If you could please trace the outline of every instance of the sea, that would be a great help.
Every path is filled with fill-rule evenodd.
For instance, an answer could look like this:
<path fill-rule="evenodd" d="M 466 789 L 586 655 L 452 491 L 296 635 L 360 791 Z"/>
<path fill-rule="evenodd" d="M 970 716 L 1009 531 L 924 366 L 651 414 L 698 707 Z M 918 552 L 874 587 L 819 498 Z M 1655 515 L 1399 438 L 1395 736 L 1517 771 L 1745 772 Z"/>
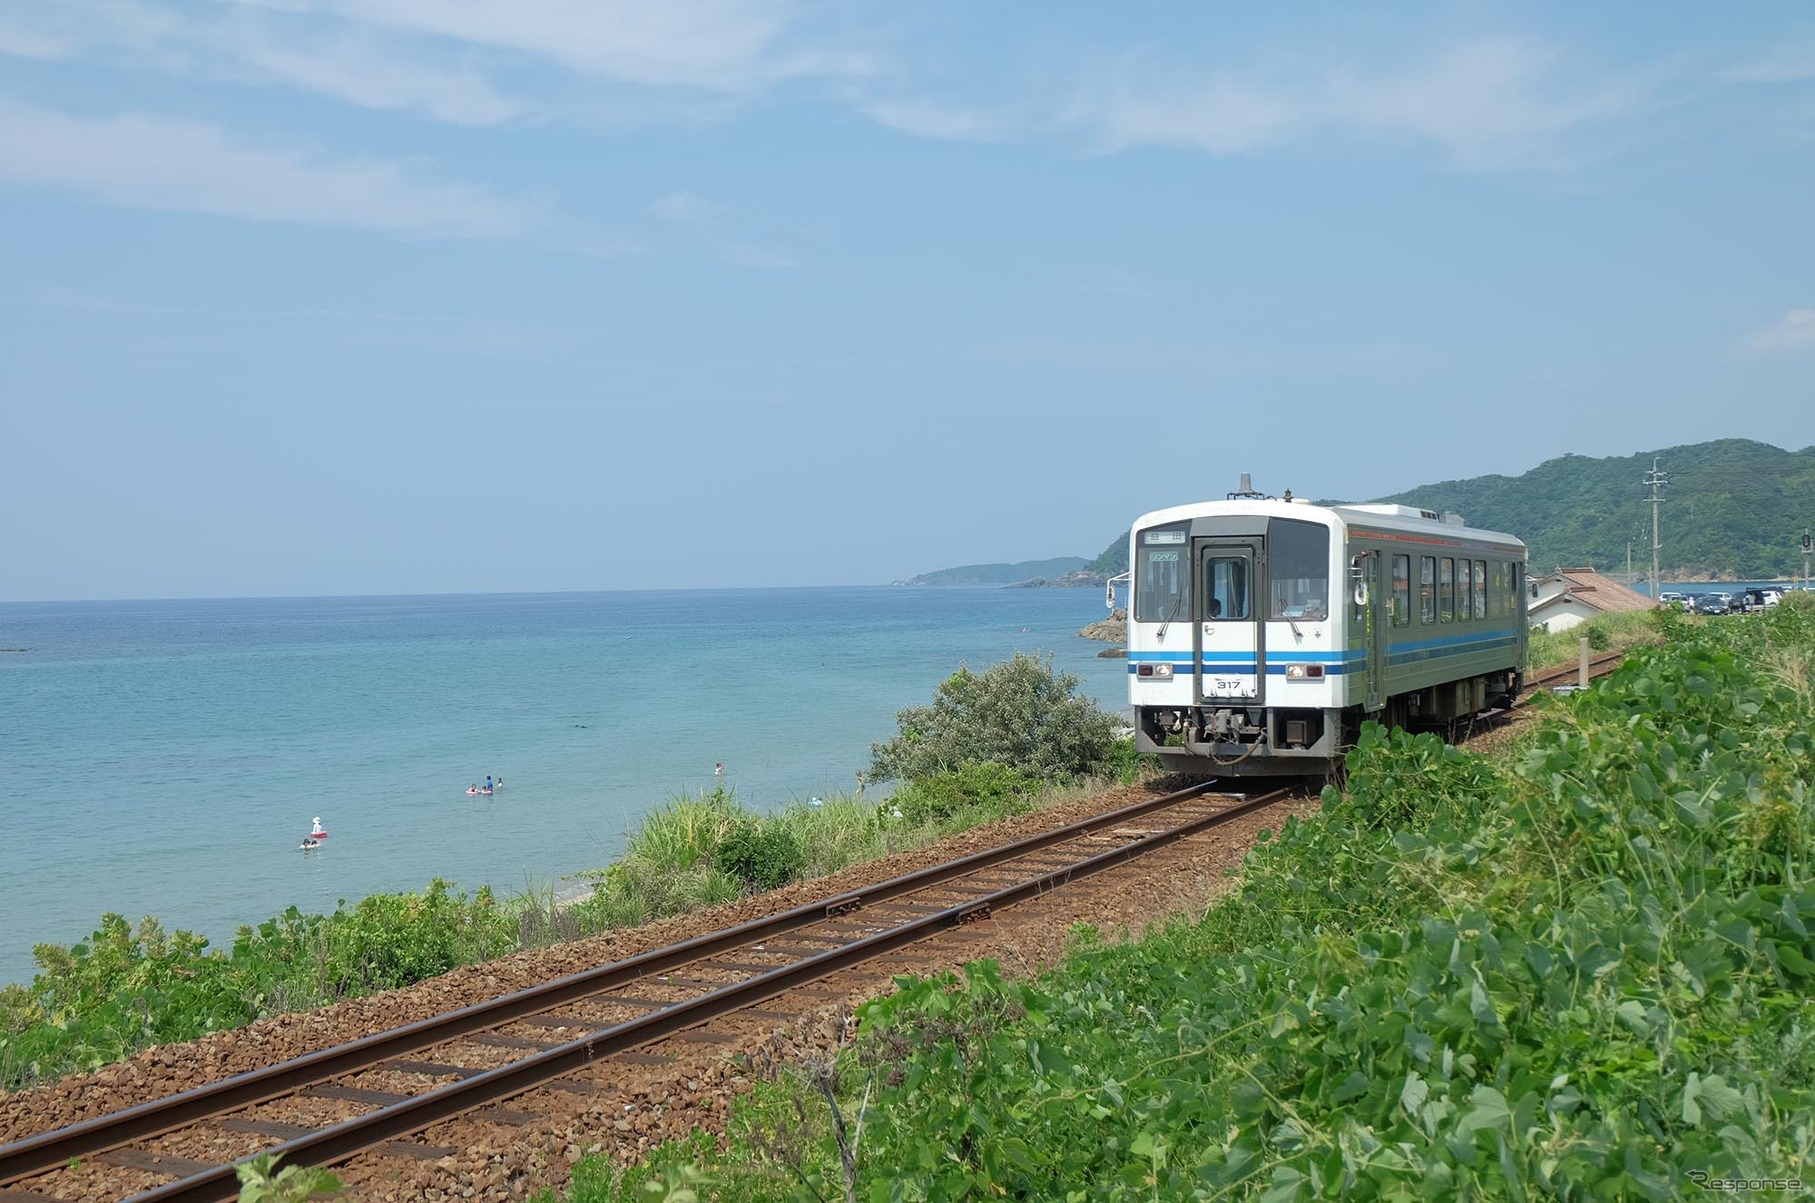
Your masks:
<path fill-rule="evenodd" d="M 0 985 L 31 980 L 34 943 L 78 943 L 110 912 L 199 933 L 225 949 L 238 929 L 295 907 L 323 913 L 374 893 L 421 889 L 437 875 L 468 891 L 487 883 L 503 894 L 572 891 L 580 873 L 610 864 L 646 811 L 724 785 L 740 803 L 760 811 L 853 792 L 873 744 L 894 736 L 900 709 L 932 703 L 939 683 L 962 665 L 979 671 L 1022 652 L 1046 656 L 1110 713 L 1126 711 L 1126 664 L 1075 632 L 1105 615 L 1101 589 L 835 587 L 790 589 L 0 604 L 0 775 L 5 819 L 0 846 Z M 317 820 L 329 834 L 318 851 L 299 848 Z M 489 798 L 466 794 L 489 775 L 505 784 Z"/>

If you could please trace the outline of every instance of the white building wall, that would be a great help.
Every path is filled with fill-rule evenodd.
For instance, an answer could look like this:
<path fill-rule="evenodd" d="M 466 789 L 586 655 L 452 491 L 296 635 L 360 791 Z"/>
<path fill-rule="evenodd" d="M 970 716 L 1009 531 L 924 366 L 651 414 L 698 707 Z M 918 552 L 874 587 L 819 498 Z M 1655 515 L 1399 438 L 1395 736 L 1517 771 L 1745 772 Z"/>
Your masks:
<path fill-rule="evenodd" d="M 1532 628 L 1556 633 L 1569 630 L 1584 623 L 1601 612 L 1572 595 L 1533 603 L 1530 614 Z"/>

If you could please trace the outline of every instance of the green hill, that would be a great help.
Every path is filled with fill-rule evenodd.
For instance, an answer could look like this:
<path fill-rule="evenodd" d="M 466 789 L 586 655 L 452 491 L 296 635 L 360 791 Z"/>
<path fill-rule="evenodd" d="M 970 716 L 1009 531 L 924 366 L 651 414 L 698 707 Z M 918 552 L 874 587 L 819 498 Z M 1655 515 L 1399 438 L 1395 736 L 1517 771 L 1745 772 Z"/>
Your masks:
<path fill-rule="evenodd" d="M 1087 570 L 1105 578 L 1113 577 L 1128 571 L 1129 565 L 1129 533 L 1125 531 L 1115 537 L 1106 549 L 1086 566 Z"/>
<path fill-rule="evenodd" d="M 1055 578 L 1077 570 L 1087 563 L 1083 557 L 1067 556 L 1035 561 L 970 565 L 934 571 L 894 582 L 901 585 L 916 585 L 963 586 L 1016 584 L 1038 578 Z"/>
<path fill-rule="evenodd" d="M 1815 446 L 1796 453 L 1753 441 L 1731 439 L 1604 459 L 1570 455 L 1546 462 L 1518 477 L 1492 476 L 1427 485 L 1382 500 L 1462 513 L 1472 526 L 1509 532 L 1528 542 L 1534 572 L 1563 566 L 1591 566 L 1604 571 L 1625 571 L 1629 544 L 1635 571 L 1649 569 L 1651 537 L 1650 490 L 1643 483 L 1655 457 L 1668 482 L 1662 491 L 1659 561 L 1664 579 L 1777 579 L 1801 574 L 1800 536 L 1815 518 Z"/>
<path fill-rule="evenodd" d="M 1461 513 L 1472 527 L 1509 532 L 1528 542 L 1533 571 L 1585 566 L 1623 574 L 1629 547 L 1634 571 L 1649 571 L 1651 536 L 1650 490 L 1643 483 L 1655 457 L 1668 482 L 1662 491 L 1660 563 L 1664 579 L 1785 579 L 1801 574 L 1800 535 L 1815 524 L 1815 446 L 1795 453 L 1749 440 L 1729 439 L 1602 459 L 1573 455 L 1550 460 L 1517 477 L 1494 475 L 1430 484 L 1377 500 Z M 1106 577 L 1127 571 L 1127 535 L 1123 531 L 1089 567 Z"/>

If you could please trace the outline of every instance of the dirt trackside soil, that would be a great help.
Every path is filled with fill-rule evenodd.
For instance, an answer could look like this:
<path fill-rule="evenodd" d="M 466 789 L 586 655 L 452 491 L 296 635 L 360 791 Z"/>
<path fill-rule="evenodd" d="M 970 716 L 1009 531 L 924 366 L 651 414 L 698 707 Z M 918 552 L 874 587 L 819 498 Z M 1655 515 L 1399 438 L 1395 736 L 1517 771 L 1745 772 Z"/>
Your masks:
<path fill-rule="evenodd" d="M 633 1163 L 662 1141 L 700 1130 L 722 1133 L 729 1103 L 752 1079 L 835 1049 L 852 1034 L 852 1008 L 891 989 L 895 973 L 931 973 L 993 958 L 1011 975 L 1034 975 L 1063 957 L 1078 924 L 1092 925 L 1106 939 L 1137 938 L 1155 923 L 1211 905 L 1260 833 L 1317 809 L 1315 795 L 1305 795 L 1175 844 L 1167 850 L 1004 912 L 1001 916 L 915 944 L 876 969 L 850 969 L 762 1006 L 789 1019 L 738 1017 L 711 1025 L 732 1039 L 701 1043 L 672 1040 L 655 1051 L 674 1055 L 668 1065 L 601 1064 L 589 1092 L 538 1091 L 530 1119 L 503 1123 L 464 1117 L 423 1133 L 421 1142 L 457 1150 L 441 1160 L 368 1159 L 342 1169 L 353 1199 L 520 1199 L 542 1187 L 565 1185 L 571 1164 L 590 1152 Z M 186 1044 L 151 1049 L 125 1062 L 0 1099 L 0 1144 L 414 1021 L 434 1014 L 827 897 L 1148 798 L 1180 783 L 1164 781 L 1112 791 L 954 836 L 940 843 L 703 912 L 463 968 L 417 985 L 311 1012 L 279 1016 Z M 125 1183 L 118 1170 L 97 1166 L 92 1174 L 59 1177 L 56 1189 L 68 1197 L 117 1198 Z"/>

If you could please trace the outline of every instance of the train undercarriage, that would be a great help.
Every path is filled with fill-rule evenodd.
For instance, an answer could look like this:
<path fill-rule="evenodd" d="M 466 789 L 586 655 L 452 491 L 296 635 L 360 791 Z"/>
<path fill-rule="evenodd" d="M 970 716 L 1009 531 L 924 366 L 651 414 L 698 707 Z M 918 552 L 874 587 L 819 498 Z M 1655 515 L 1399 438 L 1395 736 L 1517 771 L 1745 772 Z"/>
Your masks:
<path fill-rule="evenodd" d="M 1371 712 L 1360 706 L 1345 708 L 1276 708 L 1209 703 L 1191 707 L 1142 707 L 1137 715 L 1136 738 L 1138 750 L 1157 755 L 1168 771 L 1263 777 L 1321 775 L 1338 769 L 1347 750 L 1354 745 L 1364 720 L 1412 730 L 1444 730 L 1489 710 L 1509 708 L 1520 694 L 1522 674 L 1505 670 L 1388 697 L 1382 709 Z"/>

